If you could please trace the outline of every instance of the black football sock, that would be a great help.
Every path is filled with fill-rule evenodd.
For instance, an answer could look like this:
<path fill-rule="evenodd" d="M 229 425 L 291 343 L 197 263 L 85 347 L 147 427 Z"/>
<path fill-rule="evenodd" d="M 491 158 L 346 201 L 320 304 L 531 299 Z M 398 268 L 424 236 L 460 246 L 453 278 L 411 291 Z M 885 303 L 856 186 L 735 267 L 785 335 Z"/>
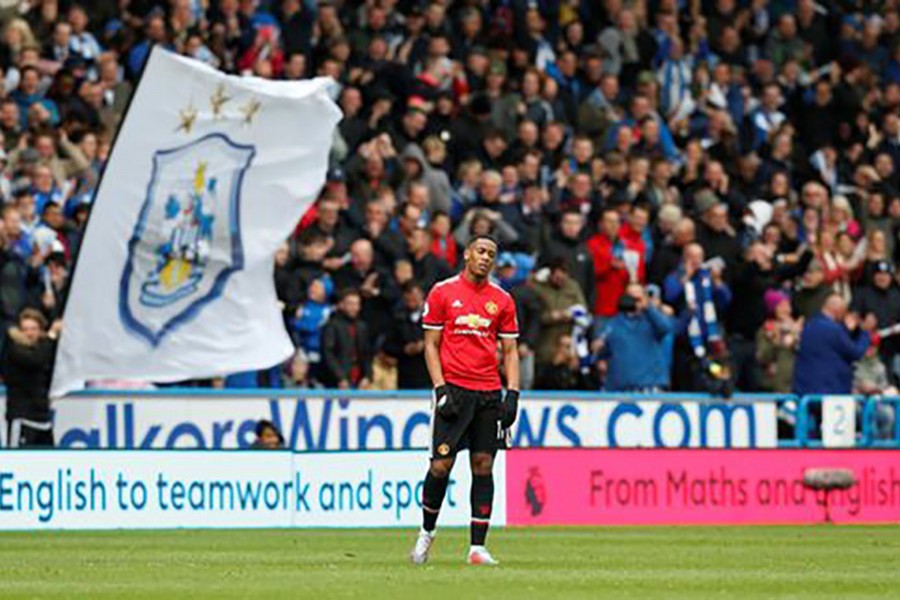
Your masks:
<path fill-rule="evenodd" d="M 432 531 L 435 529 L 440 509 L 442 505 L 449 481 L 449 476 L 444 478 L 437 478 L 429 471 L 425 478 L 423 488 L 423 528 L 427 531 Z"/>
<path fill-rule="evenodd" d="M 471 504 L 471 546 L 484 546 L 489 526 L 494 492 L 494 484 L 492 474 L 486 475 L 473 475 L 470 498 Z"/>

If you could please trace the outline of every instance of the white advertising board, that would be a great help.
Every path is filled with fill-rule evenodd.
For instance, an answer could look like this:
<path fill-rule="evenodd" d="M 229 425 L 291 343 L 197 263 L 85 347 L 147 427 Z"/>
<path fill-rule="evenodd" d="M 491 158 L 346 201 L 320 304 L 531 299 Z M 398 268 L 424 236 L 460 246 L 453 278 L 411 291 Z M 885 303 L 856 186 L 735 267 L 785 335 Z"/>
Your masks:
<path fill-rule="evenodd" d="M 428 461 L 424 451 L 296 453 L 285 451 L 152 451 L 15 451 L 0 451 L 0 530 L 297 527 L 415 527 L 421 523 L 421 488 Z M 470 518 L 468 455 L 464 454 L 452 474 L 440 519 L 441 525 L 468 525 Z M 505 458 L 501 452 L 495 465 L 495 496 L 492 523 L 505 524 Z"/>
<path fill-rule="evenodd" d="M 308 394 L 271 396 L 187 395 L 146 394 L 125 395 L 78 395 L 54 402 L 56 444 L 65 448 L 169 449 L 173 448 L 218 449 L 248 448 L 253 441 L 255 425 L 259 419 L 272 420 L 282 431 L 290 448 L 297 450 L 423 449 L 428 447 L 430 399 L 423 393 L 421 397 L 335 396 Z M 771 401 L 750 402 L 713 400 L 707 401 L 671 399 L 663 395 L 634 400 L 627 397 L 592 399 L 584 395 L 547 397 L 533 392 L 520 401 L 520 416 L 513 429 L 514 447 L 744 447 L 769 448 L 777 446 L 776 404 Z"/>

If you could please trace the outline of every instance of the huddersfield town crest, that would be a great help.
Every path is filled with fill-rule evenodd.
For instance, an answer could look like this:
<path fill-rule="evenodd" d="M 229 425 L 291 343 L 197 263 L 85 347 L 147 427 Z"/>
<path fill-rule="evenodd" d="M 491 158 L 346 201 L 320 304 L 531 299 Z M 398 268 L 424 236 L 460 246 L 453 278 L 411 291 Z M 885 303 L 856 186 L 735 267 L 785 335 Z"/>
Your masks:
<path fill-rule="evenodd" d="M 152 172 L 145 200 L 129 244 L 127 261 L 120 280 L 119 312 L 125 327 L 155 347 L 167 334 L 197 315 L 204 306 L 220 296 L 230 275 L 244 266 L 240 226 L 240 202 L 242 181 L 255 153 L 253 146 L 236 144 L 223 134 L 215 133 L 176 148 L 158 151 L 154 154 Z"/>

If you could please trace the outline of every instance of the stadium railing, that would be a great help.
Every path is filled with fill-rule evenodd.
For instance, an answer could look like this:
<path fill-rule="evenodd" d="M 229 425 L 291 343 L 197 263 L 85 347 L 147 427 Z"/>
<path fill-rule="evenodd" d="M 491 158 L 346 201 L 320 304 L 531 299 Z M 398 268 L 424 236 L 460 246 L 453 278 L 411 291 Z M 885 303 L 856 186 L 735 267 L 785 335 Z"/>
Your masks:
<path fill-rule="evenodd" d="M 863 448 L 900 448 L 900 404 L 900 397 L 873 396 L 852 395 L 855 408 L 855 418 L 859 425 L 856 429 L 854 447 Z M 794 438 L 786 444 L 779 441 L 779 446 L 790 446 L 808 448 L 823 448 L 823 442 L 819 434 L 821 429 L 815 425 L 821 422 L 823 403 L 828 396 L 818 395 L 808 395 L 800 398 L 795 417 Z"/>

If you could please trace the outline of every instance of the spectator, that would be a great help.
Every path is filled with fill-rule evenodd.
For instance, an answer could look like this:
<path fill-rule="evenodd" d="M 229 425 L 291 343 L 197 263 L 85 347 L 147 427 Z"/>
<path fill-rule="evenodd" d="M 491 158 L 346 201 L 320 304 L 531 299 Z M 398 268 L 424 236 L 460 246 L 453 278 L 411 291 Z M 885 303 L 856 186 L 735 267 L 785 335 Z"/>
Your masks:
<path fill-rule="evenodd" d="M 427 208 L 430 212 L 438 211 L 449 212 L 451 205 L 451 189 L 448 177 L 443 171 L 435 168 L 428 162 L 421 147 L 416 144 L 409 144 L 402 152 L 401 158 L 407 185 L 413 182 L 422 182 L 426 187 L 429 200 Z M 405 196 L 405 190 L 401 185 L 401 197 Z"/>
<path fill-rule="evenodd" d="M 781 287 L 785 281 L 789 281 L 806 270 L 813 257 L 811 252 L 805 251 L 796 263 L 777 264 L 768 247 L 759 240 L 750 244 L 743 260 L 735 265 L 731 287 L 734 298 L 743 298 L 742 302 L 733 304 L 727 316 L 728 344 L 737 385 L 741 390 L 753 392 L 758 391 L 761 385 L 757 343 L 758 333 L 774 307 L 768 306 L 766 297 L 767 291 Z"/>
<path fill-rule="evenodd" d="M 671 319 L 651 304 L 643 287 L 636 283 L 630 285 L 619 300 L 619 313 L 607 323 L 600 337 L 602 344 L 599 356 L 607 363 L 604 389 L 609 391 L 632 392 L 656 392 L 667 389 L 669 385 L 669 373 L 658 366 L 667 363 L 665 339 L 674 329 Z"/>
<path fill-rule="evenodd" d="M 594 269 L 591 256 L 583 239 L 585 223 L 585 219 L 582 214 L 574 211 L 567 211 L 562 214 L 559 225 L 545 245 L 542 256 L 548 264 L 555 259 L 562 258 L 566 264 L 567 272 L 578 285 L 584 297 L 589 300 L 593 298 L 594 291 L 593 276 Z"/>
<path fill-rule="evenodd" d="M 587 245 L 592 257 L 595 284 L 593 310 L 596 320 L 595 329 L 601 328 L 604 322 L 616 315 L 619 299 L 624 292 L 629 280 L 629 273 L 624 257 L 625 251 L 624 244 L 618 239 L 621 228 L 619 213 L 614 209 L 608 208 L 603 211 L 597 234 L 589 239 Z"/>
<path fill-rule="evenodd" d="M 313 381 L 310 376 L 309 369 L 309 364 L 303 351 L 298 349 L 286 367 L 283 374 L 283 388 L 310 388 L 316 386 L 317 382 Z"/>
<path fill-rule="evenodd" d="M 709 391 L 711 368 L 717 368 L 718 362 L 728 357 L 720 321 L 720 315 L 725 315 L 732 300 L 731 291 L 723 280 L 723 267 L 721 263 L 705 263 L 703 248 L 695 243 L 685 247 L 682 264 L 665 279 L 663 297 L 665 302 L 674 308 L 679 322 L 675 344 L 673 366 L 673 388 L 679 391 Z"/>
<path fill-rule="evenodd" d="M 388 268 L 401 258 L 405 258 L 407 254 L 405 246 L 406 242 L 398 232 L 390 228 L 389 214 L 385 202 L 375 197 L 366 204 L 362 235 L 372 243 L 375 254 L 375 263 L 378 268 Z"/>
<path fill-rule="evenodd" d="M 416 281 L 409 281 L 402 288 L 402 305 L 395 313 L 394 320 L 384 347 L 386 354 L 396 361 L 398 378 L 397 385 L 398 389 L 430 389 L 431 382 L 424 359 L 424 338 L 421 321 L 425 295 L 421 286 Z"/>
<path fill-rule="evenodd" d="M 687 245 L 696 241 L 694 221 L 689 218 L 684 217 L 678 220 L 672 231 L 661 240 L 656 251 L 653 256 L 650 267 L 649 281 L 654 284 L 661 285 L 667 275 L 676 269 L 681 260 L 684 249 Z"/>
<path fill-rule="evenodd" d="M 346 290 L 357 290 L 362 300 L 361 320 L 368 325 L 369 341 L 377 341 L 387 330 L 391 317 L 394 303 L 398 296 L 396 287 L 390 275 L 386 270 L 377 268 L 374 263 L 374 247 L 368 239 L 358 239 L 350 246 L 350 261 L 334 274 L 335 288 L 338 292 Z"/>
<path fill-rule="evenodd" d="M 895 279 L 895 271 L 893 265 L 887 261 L 880 261 L 871 266 L 868 284 L 859 287 L 854 295 L 852 309 L 864 320 L 871 320 L 871 329 L 878 330 L 887 328 L 900 323 L 900 292 Z M 881 340 L 879 346 L 879 358 L 887 364 L 892 364 L 895 357 L 900 351 L 896 337 L 892 336 Z"/>
<path fill-rule="evenodd" d="M 879 357 L 878 343 L 873 343 L 866 351 L 864 357 L 855 363 L 853 374 L 853 393 L 868 396 L 896 396 L 898 392 L 897 388 L 891 384 L 885 365 Z M 877 403 L 875 410 L 875 438 L 880 439 L 890 439 L 894 436 L 896 412 L 895 406 L 884 403 Z"/>
<path fill-rule="evenodd" d="M 513 298 L 516 304 L 517 316 L 520 334 L 517 346 L 520 357 L 520 385 L 522 389 L 531 389 L 534 384 L 535 370 L 535 350 L 538 346 L 541 329 L 541 315 L 543 308 L 540 298 L 535 290 L 529 268 L 526 277 L 520 277 L 516 258 L 511 253 L 501 253 L 497 260 L 496 273 L 500 284 Z"/>
<path fill-rule="evenodd" d="M 797 354 L 793 382 L 793 393 L 798 395 L 817 394 L 848 394 L 852 393 L 853 364 L 863 357 L 870 343 L 870 334 L 860 329 L 859 317 L 854 313 L 847 313 L 847 305 L 843 298 L 836 294 L 830 294 L 826 300 L 820 312 L 808 320 L 803 327 Z"/>
<path fill-rule="evenodd" d="M 741 246 L 735 231 L 729 222 L 727 205 L 719 202 L 711 195 L 707 195 L 702 200 L 698 199 L 698 209 L 703 218 L 697 229 L 697 241 L 703 248 L 705 255 L 711 258 L 719 257 L 723 260 L 726 269 L 735 269 L 741 257 Z"/>
<path fill-rule="evenodd" d="M 285 441 L 282 434 L 273 422 L 265 420 L 258 421 L 254 430 L 256 438 L 250 448 L 257 449 L 270 449 L 268 450 L 283 449 L 285 446 Z"/>
<path fill-rule="evenodd" d="M 762 391 L 778 393 L 791 393 L 796 353 L 799 345 L 803 321 L 794 318 L 791 311 L 791 302 L 787 295 L 777 290 L 767 290 L 764 295 L 764 303 L 768 317 L 758 331 L 756 337 L 756 357 L 759 362 L 761 373 L 760 387 Z"/>
<path fill-rule="evenodd" d="M 6 417 L 8 429 L 8 445 L 13 448 L 53 446 L 54 442 L 49 392 L 56 341 L 62 327 L 61 321 L 56 321 L 48 331 L 47 322 L 41 313 L 33 309 L 25 309 L 18 316 L 17 323 L 6 332 L 7 337 L 4 370 L 7 389 Z"/>
<path fill-rule="evenodd" d="M 31 238 L 22 228 L 20 213 L 15 206 L 8 204 L 2 207 L 2 228 L 0 228 L 0 324 L 6 328 L 10 327 L 24 308 L 36 306 L 36 298 L 39 293 L 39 268 L 43 259 L 43 255 L 34 253 Z"/>
<path fill-rule="evenodd" d="M 824 270 L 818 260 L 813 260 L 801 280 L 793 300 L 795 313 L 798 317 L 807 319 L 818 313 L 831 293 L 831 288 L 825 282 Z"/>
<path fill-rule="evenodd" d="M 853 300 L 852 309 L 864 319 L 871 315 L 875 317 L 875 328 L 883 328 L 891 326 L 900 322 L 900 293 L 895 280 L 895 271 L 893 265 L 887 261 L 879 261 L 872 266 L 868 282 L 857 290 Z"/>
<path fill-rule="evenodd" d="M 552 355 L 548 363 L 544 364 L 538 372 L 535 382 L 535 389 L 544 390 L 574 390 L 582 388 L 582 378 L 579 358 L 573 348 L 573 339 L 569 334 L 564 334 L 556 340 Z"/>
<path fill-rule="evenodd" d="M 353 289 L 346 289 L 339 293 L 337 309 L 323 329 L 322 336 L 323 381 L 327 386 L 346 390 L 351 388 L 368 389 L 371 381 L 372 357 L 368 327 L 366 322 L 360 319 L 362 303 L 360 292 Z"/>
<path fill-rule="evenodd" d="M 309 284 L 305 302 L 301 303 L 296 309 L 290 322 L 292 337 L 297 348 L 303 351 L 306 360 L 308 371 L 314 380 L 319 380 L 322 376 L 322 329 L 330 319 L 332 310 L 327 302 L 328 292 L 327 280 L 321 279 L 315 279 Z"/>
<path fill-rule="evenodd" d="M 453 271 L 448 263 L 432 253 L 432 239 L 430 231 L 424 228 L 417 228 L 409 241 L 410 258 L 413 268 L 414 277 L 426 294 L 434 284 L 451 276 Z"/>
<path fill-rule="evenodd" d="M 567 260 L 562 257 L 555 257 L 536 279 L 534 287 L 542 305 L 542 310 L 540 320 L 542 327 L 536 351 L 536 369 L 537 373 L 551 364 L 558 351 L 559 340 L 564 336 L 575 337 L 573 331 L 576 324 L 576 309 L 585 310 L 586 302 L 579 286 L 569 274 Z"/>
<path fill-rule="evenodd" d="M 455 240 L 451 234 L 451 220 L 448 214 L 437 210 L 432 216 L 430 227 L 431 239 L 431 253 L 436 257 L 445 261 L 451 268 L 455 268 L 459 262 L 458 247 Z"/>

